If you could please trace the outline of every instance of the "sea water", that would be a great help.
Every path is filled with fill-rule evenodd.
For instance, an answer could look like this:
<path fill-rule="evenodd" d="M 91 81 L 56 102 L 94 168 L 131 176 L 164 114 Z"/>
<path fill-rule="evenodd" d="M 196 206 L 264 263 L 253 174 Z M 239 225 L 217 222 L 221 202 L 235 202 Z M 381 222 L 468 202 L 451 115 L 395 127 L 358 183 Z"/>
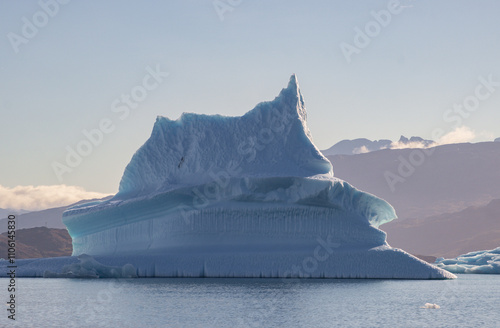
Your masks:
<path fill-rule="evenodd" d="M 118 279 L 61 279 L 17 278 L 15 322 L 7 317 L 9 313 L 5 310 L 0 319 L 0 327 L 39 327 L 500 327 L 500 275 L 459 275 L 457 280 L 380 280 L 330 279 L 308 280 L 258 279 Z M 7 302 L 7 279 L 0 279 L 0 284 L 5 284 L 2 294 Z M 429 309 L 421 308 L 427 303 L 439 304 L 440 309 Z"/>

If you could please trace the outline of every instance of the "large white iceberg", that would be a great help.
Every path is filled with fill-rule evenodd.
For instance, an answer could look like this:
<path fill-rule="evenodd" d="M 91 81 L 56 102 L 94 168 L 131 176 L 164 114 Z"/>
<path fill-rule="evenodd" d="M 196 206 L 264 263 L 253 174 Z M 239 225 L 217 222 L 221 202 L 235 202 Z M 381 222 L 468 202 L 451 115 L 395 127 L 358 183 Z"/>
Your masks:
<path fill-rule="evenodd" d="M 477 251 L 458 256 L 457 258 L 449 259 L 440 258 L 436 260 L 436 265 L 441 268 L 454 273 L 486 274 L 500 274 L 500 247 L 493 250 Z"/>
<path fill-rule="evenodd" d="M 401 250 L 391 248 L 386 241 L 386 235 L 378 226 L 396 218 L 394 209 L 386 202 L 372 195 L 360 191 L 333 176 L 332 165 L 315 146 L 306 123 L 306 111 L 296 78 L 292 76 L 288 85 L 273 101 L 261 103 L 241 117 L 231 117 L 184 114 L 176 121 L 158 116 L 149 140 L 138 150 L 125 170 L 118 194 L 110 200 L 79 205 L 64 212 L 63 220 L 73 240 L 73 256 L 88 254 L 94 256 L 100 263 L 119 267 L 131 262 L 140 277 L 271 277 L 384 278 L 444 279 L 456 277 L 448 272 L 420 260 Z"/>

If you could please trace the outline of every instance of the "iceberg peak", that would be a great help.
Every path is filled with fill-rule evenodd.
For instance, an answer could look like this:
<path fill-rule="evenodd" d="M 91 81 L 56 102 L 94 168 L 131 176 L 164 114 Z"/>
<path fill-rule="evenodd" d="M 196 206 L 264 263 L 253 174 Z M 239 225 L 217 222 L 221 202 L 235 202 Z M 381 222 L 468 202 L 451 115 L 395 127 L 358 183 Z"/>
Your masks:
<path fill-rule="evenodd" d="M 289 80 L 288 86 L 281 91 L 279 96 L 275 100 L 281 97 L 289 99 L 290 106 L 287 108 L 292 109 L 294 113 L 298 114 L 298 117 L 306 122 L 307 118 L 304 100 L 300 90 L 299 83 L 297 78 L 295 74 L 292 74 Z M 293 106 L 293 103 L 296 103 L 296 106 Z"/>
<path fill-rule="evenodd" d="M 120 183 L 119 196 L 125 198 L 133 197 L 190 185 L 209 182 L 222 171 L 233 177 L 276 177 L 291 176 L 304 177 L 325 174 L 334 176 L 331 164 L 313 143 L 311 134 L 307 125 L 307 114 L 302 95 L 299 89 L 296 76 L 292 75 L 287 88 L 282 89 L 280 93 L 273 101 L 263 102 L 241 117 L 227 117 L 219 115 L 208 115 L 189 113 L 184 113 L 175 121 L 161 116 L 157 117 L 151 136 L 136 153 L 127 167 Z"/>
<path fill-rule="evenodd" d="M 298 80 L 295 74 L 292 74 L 290 78 L 289 83 L 287 89 L 290 89 L 299 91 L 299 85 Z"/>

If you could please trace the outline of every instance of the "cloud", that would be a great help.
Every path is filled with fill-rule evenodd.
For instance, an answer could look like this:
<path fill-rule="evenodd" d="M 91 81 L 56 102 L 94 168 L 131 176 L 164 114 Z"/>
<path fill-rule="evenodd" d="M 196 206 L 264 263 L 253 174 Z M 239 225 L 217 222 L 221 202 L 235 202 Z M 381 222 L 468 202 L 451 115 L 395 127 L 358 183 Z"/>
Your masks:
<path fill-rule="evenodd" d="M 0 185 L 0 208 L 17 210 L 21 209 L 33 211 L 56 207 L 66 206 L 85 199 L 91 199 L 102 198 L 109 195 L 96 192 L 89 192 L 80 187 L 74 186 L 59 185 L 43 186 L 18 186 L 11 188 L 5 187 Z"/>
<path fill-rule="evenodd" d="M 408 143 L 397 141 L 399 142 L 394 142 L 387 148 L 392 149 L 423 149 L 430 148 L 442 145 L 461 143 L 471 142 L 475 140 L 477 136 L 475 132 L 470 128 L 466 126 L 462 126 L 456 128 L 448 133 L 442 136 L 438 141 L 433 143 L 417 142 L 408 142 Z M 480 136 L 485 136 L 486 134 L 484 131 Z"/>
<path fill-rule="evenodd" d="M 370 152 L 370 150 L 365 146 L 361 146 L 363 147 L 356 148 L 353 150 L 353 154 L 361 154 Z"/>
<path fill-rule="evenodd" d="M 410 142 L 406 143 L 398 141 L 399 142 L 392 142 L 389 148 L 390 149 L 414 149 L 416 148 L 420 149 L 425 148 L 429 148 L 437 146 L 437 143 L 430 143 L 420 142 Z"/>
<path fill-rule="evenodd" d="M 438 142 L 439 145 L 451 144 L 460 143 L 464 143 L 473 141 L 476 137 L 476 135 L 474 131 L 468 127 L 466 126 L 462 126 L 456 128 L 452 131 L 446 134 L 439 139 Z"/>

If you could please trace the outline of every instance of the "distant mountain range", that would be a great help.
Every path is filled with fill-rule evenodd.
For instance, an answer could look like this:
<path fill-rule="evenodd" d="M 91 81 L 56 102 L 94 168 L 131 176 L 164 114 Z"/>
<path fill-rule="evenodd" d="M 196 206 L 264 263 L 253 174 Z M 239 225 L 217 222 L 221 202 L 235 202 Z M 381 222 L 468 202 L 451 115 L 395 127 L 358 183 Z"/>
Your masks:
<path fill-rule="evenodd" d="M 400 219 L 381 226 L 381 229 L 388 232 L 388 240 L 391 246 L 402 248 L 414 254 L 418 254 L 451 257 L 472 251 L 499 247 L 500 197 L 500 142 L 483 142 L 485 143 L 444 145 L 428 149 L 389 149 L 362 154 L 327 156 L 333 165 L 335 176 L 347 181 L 362 190 L 376 195 L 388 201 L 395 209 Z"/>
<path fill-rule="evenodd" d="M 5 213 L 5 218 L 0 220 L 0 258 L 5 258 L 7 253 L 7 217 L 10 213 L 16 215 L 16 258 L 22 259 L 27 258 L 39 258 L 65 256 L 70 256 L 72 253 L 72 240 L 65 226 L 62 222 L 62 214 L 68 208 L 80 204 L 97 200 L 85 200 L 66 206 L 21 214 L 17 213 L 27 211 L 20 211 L 4 210 L 0 213 Z M 107 197 L 102 200 L 112 198 Z"/>
<path fill-rule="evenodd" d="M 82 201 L 66 206 L 38 211 L 29 212 L 22 214 L 16 215 L 16 229 L 24 229 L 38 227 L 43 227 L 59 229 L 66 229 L 66 226 L 62 222 L 62 215 L 65 210 L 70 207 L 83 203 L 89 202 L 95 200 L 82 200 Z M 6 218 L 0 219 L 0 233 L 7 232 L 7 215 L 11 214 L 11 212 L 6 212 L 10 214 L 5 215 Z"/>
<path fill-rule="evenodd" d="M 360 189 L 381 197 L 394 206 L 399 217 L 404 219 L 419 218 L 460 211 L 470 206 L 482 206 L 488 204 L 491 200 L 500 199 L 500 142 L 484 142 L 473 144 L 459 144 L 445 145 L 427 149 L 389 149 L 357 155 L 336 155 L 327 157 L 333 165 L 334 175 L 350 183 Z"/>
<path fill-rule="evenodd" d="M 402 135 L 397 143 L 390 140 L 385 139 L 372 141 L 368 139 L 362 138 L 351 140 L 343 140 L 337 143 L 328 149 L 321 152 L 326 156 L 341 155 L 349 155 L 365 153 L 384 149 L 399 148 L 404 148 L 407 146 L 412 145 L 422 147 L 428 147 L 435 143 L 434 141 L 425 139 L 418 137 L 412 137 L 409 139 L 403 136 Z"/>
<path fill-rule="evenodd" d="M 0 208 L 0 219 L 6 218 L 10 215 L 18 215 L 22 214 L 29 213 L 29 211 L 23 210 L 22 209 L 20 210 L 4 209 Z"/>
<path fill-rule="evenodd" d="M 25 214 L 16 215 L 16 229 L 23 229 L 37 227 L 44 227 L 62 229 L 67 229 L 62 222 L 62 214 L 66 208 L 70 206 L 65 206 L 63 207 L 55 208 L 39 211 L 30 212 Z M 0 219 L 0 233 L 7 232 L 7 219 Z"/>
<path fill-rule="evenodd" d="M 463 211 L 420 219 L 408 220 L 396 220 L 380 227 L 388 233 L 388 241 L 391 246 L 401 248 L 411 253 L 432 255 L 438 257 L 453 258 L 459 255 L 475 250 L 483 250 L 494 249 L 500 245 L 500 199 L 496 199 L 485 206 L 469 207 Z"/>
<path fill-rule="evenodd" d="M 500 142 L 500 138 L 498 138 L 493 141 L 497 142 Z"/>

